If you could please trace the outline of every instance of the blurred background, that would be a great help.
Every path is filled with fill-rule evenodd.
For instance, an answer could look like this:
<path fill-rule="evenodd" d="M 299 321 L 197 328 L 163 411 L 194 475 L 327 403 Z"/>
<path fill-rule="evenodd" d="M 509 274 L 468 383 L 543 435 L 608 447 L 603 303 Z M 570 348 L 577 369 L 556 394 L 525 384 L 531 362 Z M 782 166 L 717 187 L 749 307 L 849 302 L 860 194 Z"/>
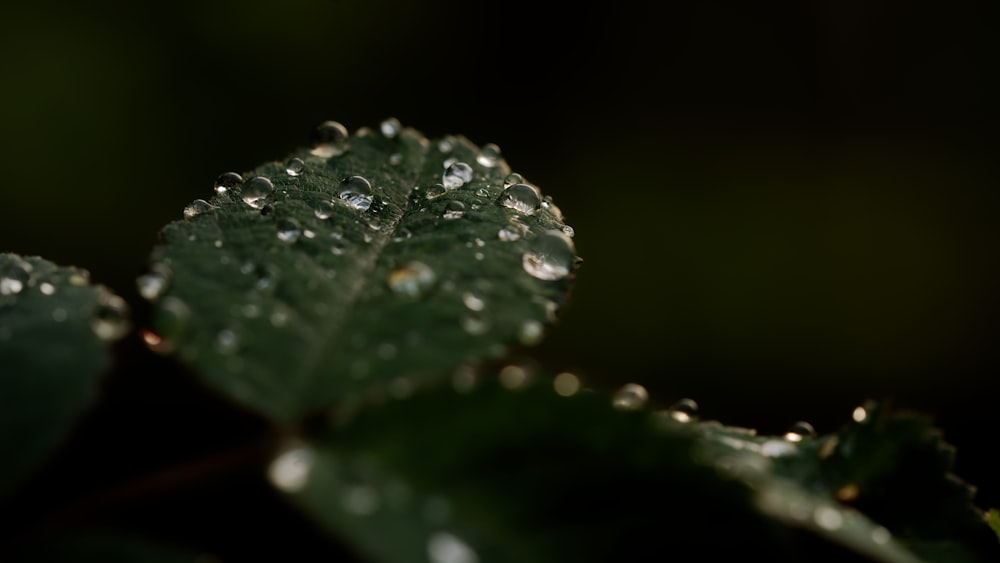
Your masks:
<path fill-rule="evenodd" d="M 392 116 L 432 137 L 461 133 L 477 144 L 498 143 L 511 166 L 554 198 L 576 231 L 577 251 L 584 260 L 572 298 L 536 355 L 549 370 L 571 370 L 598 387 L 642 382 L 659 406 L 687 396 L 699 401 L 703 417 L 774 433 L 803 418 L 823 433 L 834 431 L 864 399 L 891 400 L 898 406 L 930 414 L 957 450 L 956 471 L 978 487 L 981 506 L 1000 506 L 1000 464 L 992 460 L 997 426 L 997 237 L 998 61 L 997 7 L 965 2 L 831 0 L 807 2 L 572 3 L 563 8 L 536 3 L 366 0 L 207 3 L 185 0 L 169 3 L 30 3 L 0 8 L 0 162 L 4 171 L 0 249 L 89 268 L 94 279 L 135 300 L 134 281 L 161 229 L 193 199 L 209 197 L 215 176 L 285 157 L 323 119 L 339 120 L 352 131 Z"/>

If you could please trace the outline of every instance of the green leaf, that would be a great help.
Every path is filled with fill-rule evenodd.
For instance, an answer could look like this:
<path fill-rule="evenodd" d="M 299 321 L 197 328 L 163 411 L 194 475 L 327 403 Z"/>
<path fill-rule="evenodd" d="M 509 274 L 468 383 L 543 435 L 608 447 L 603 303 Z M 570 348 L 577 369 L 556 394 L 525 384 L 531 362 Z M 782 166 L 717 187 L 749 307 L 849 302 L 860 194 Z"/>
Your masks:
<path fill-rule="evenodd" d="M 987 520 L 988 524 L 991 528 L 996 534 L 999 540 L 1000 538 L 1000 510 L 993 508 L 987 511 Z"/>
<path fill-rule="evenodd" d="M 335 402 L 359 397 L 369 386 L 402 378 L 441 377 L 457 365 L 497 357 L 518 342 L 533 343 L 567 296 L 578 260 L 558 209 L 527 183 L 505 192 L 504 181 L 510 170 L 490 146 L 479 148 L 460 136 L 431 143 L 415 130 L 387 128 L 381 134 L 365 129 L 348 138 L 329 122 L 320 128 L 328 141 L 294 152 L 287 161 L 267 163 L 240 178 L 222 178 L 212 201 L 195 201 L 184 211 L 188 218 L 167 225 L 150 261 L 150 273 L 139 281 L 142 292 L 156 302 L 153 320 L 159 350 L 174 351 L 214 389 L 283 423 Z M 461 164 L 449 170 L 452 163 L 465 163 L 473 176 L 458 187 Z"/>
<path fill-rule="evenodd" d="M 215 559 L 186 548 L 164 544 L 158 541 L 130 534 L 101 529 L 81 531 L 61 535 L 44 542 L 33 544 L 28 549 L 14 557 L 13 561 L 20 563 L 191 563 L 197 562 L 212 563 Z"/>
<path fill-rule="evenodd" d="M 95 399 L 100 377 L 109 366 L 109 345 L 129 329 L 128 309 L 123 300 L 103 287 L 89 284 L 87 273 L 81 269 L 61 267 L 37 257 L 21 257 L 11 254 L 0 254 L 0 426 L 0 495 L 8 493 L 61 443 L 73 424 Z"/>

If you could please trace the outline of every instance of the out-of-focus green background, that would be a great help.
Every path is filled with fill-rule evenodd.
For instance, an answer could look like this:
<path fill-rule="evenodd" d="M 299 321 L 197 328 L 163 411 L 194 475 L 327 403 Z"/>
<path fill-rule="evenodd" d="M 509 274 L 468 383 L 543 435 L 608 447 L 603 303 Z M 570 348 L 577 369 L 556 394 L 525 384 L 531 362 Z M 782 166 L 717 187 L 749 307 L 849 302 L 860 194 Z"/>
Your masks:
<path fill-rule="evenodd" d="M 819 2 L 543 3 L 361 0 L 209 3 L 191 0 L 168 3 L 30 3 L 0 8 L 0 162 L 3 170 L 0 248 L 90 268 L 95 279 L 134 299 L 134 282 L 159 231 L 193 199 L 209 197 L 214 177 L 227 170 L 245 171 L 307 142 L 309 130 L 325 118 L 339 120 L 353 130 L 393 116 L 433 137 L 457 132 L 477 143 L 497 142 L 514 168 L 555 198 L 575 232 L 583 262 L 572 300 L 537 356 L 552 370 L 571 370 L 597 385 L 643 382 L 659 405 L 687 396 L 698 399 L 705 417 L 776 432 L 798 419 L 810 420 L 821 433 L 835 430 L 864 398 L 886 399 L 931 414 L 958 448 L 958 473 L 979 486 L 983 501 L 1000 505 L 1000 466 L 990 461 L 997 424 L 997 250 L 998 46 L 996 10 L 970 2 L 828 0 Z"/>

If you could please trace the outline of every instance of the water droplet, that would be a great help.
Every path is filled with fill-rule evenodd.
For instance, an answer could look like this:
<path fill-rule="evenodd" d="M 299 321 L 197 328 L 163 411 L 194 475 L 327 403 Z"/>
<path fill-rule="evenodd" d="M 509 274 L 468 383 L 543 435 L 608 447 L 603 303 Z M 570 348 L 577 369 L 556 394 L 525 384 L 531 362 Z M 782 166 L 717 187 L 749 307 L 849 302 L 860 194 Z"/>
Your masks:
<path fill-rule="evenodd" d="M 476 194 L 477 196 L 482 198 L 486 198 L 490 197 L 490 193 L 488 188 L 486 187 L 482 187 L 478 189 L 477 188 Z"/>
<path fill-rule="evenodd" d="M 514 185 L 524 183 L 524 180 L 521 174 L 514 172 L 512 172 L 505 177 L 503 181 L 503 188 L 506 189 Z"/>
<path fill-rule="evenodd" d="M 321 200 L 317 205 L 314 211 L 316 217 L 321 220 L 325 220 L 329 218 L 334 212 L 335 206 L 331 201 Z"/>
<path fill-rule="evenodd" d="M 500 162 L 501 150 L 499 146 L 492 143 L 490 143 L 483 146 L 476 158 L 477 162 L 484 167 L 491 168 L 496 166 Z"/>
<path fill-rule="evenodd" d="M 453 150 L 454 146 L 454 141 L 451 137 L 447 137 L 447 138 L 440 140 L 437 145 L 438 150 L 443 153 L 447 153 Z"/>
<path fill-rule="evenodd" d="M 669 416 L 674 420 L 684 423 L 690 422 L 694 420 L 698 417 L 698 412 L 699 408 L 697 404 L 693 399 L 687 398 L 682 398 L 669 407 L 668 412 Z"/>
<path fill-rule="evenodd" d="M 353 485 L 345 488 L 342 494 L 341 502 L 346 511 L 359 516 L 367 516 L 376 512 L 380 505 L 381 501 L 377 490 L 368 485 Z"/>
<path fill-rule="evenodd" d="M 168 286 L 168 279 L 165 274 L 157 272 L 151 272 L 137 277 L 136 282 L 137 289 L 140 295 L 145 299 L 152 301 L 156 300 L 161 296 Z"/>
<path fill-rule="evenodd" d="M 397 243 L 412 238 L 412 232 L 405 228 L 400 228 L 393 236 L 392 240 Z"/>
<path fill-rule="evenodd" d="M 334 121 L 326 121 L 317 126 L 312 135 L 312 147 L 311 154 L 324 158 L 328 158 L 342 154 L 346 149 L 346 141 L 348 137 L 348 132 L 345 126 L 338 122 Z"/>
<path fill-rule="evenodd" d="M 455 535 L 445 532 L 438 532 L 431 535 L 428 541 L 427 548 L 427 555 L 431 563 L 479 563 L 479 558 L 476 552 L 467 544 Z"/>
<path fill-rule="evenodd" d="M 286 449 L 274 458 L 268 466 L 268 477 L 272 485 L 285 492 L 292 493 L 302 490 L 307 484 L 315 462 L 315 454 L 311 449 L 305 446 L 295 446 Z"/>
<path fill-rule="evenodd" d="M 39 285 L 39 289 L 42 294 L 48 296 L 55 294 L 57 288 L 52 283 L 44 282 Z"/>
<path fill-rule="evenodd" d="M 521 239 L 523 235 L 527 233 L 529 229 L 528 226 L 518 222 L 512 222 L 500 229 L 497 234 L 498 238 L 502 241 L 507 242 L 513 242 Z"/>
<path fill-rule="evenodd" d="M 574 228 L 568 225 L 564 225 L 561 230 L 567 236 L 571 238 L 575 236 L 575 232 Z"/>
<path fill-rule="evenodd" d="M 438 197 L 442 195 L 448 191 L 443 184 L 433 184 L 426 192 L 425 197 L 428 199 L 432 199 Z"/>
<path fill-rule="evenodd" d="M 241 175 L 235 172 L 226 172 L 217 177 L 214 184 L 214 191 L 220 195 L 224 194 L 231 189 L 238 187 L 243 183 L 243 179 Z"/>
<path fill-rule="evenodd" d="M 433 285 L 436 279 L 434 271 L 427 265 L 421 262 L 413 261 L 391 272 L 388 276 L 387 282 L 391 290 L 398 295 L 414 298 L 424 295 Z"/>
<path fill-rule="evenodd" d="M 130 312 L 127 303 L 119 296 L 106 291 L 100 291 L 98 298 L 98 304 L 91 320 L 91 326 L 96 335 L 103 340 L 108 341 L 118 340 L 126 334 L 131 327 L 129 316 Z"/>
<path fill-rule="evenodd" d="M 237 334 L 231 329 L 223 329 L 216 335 L 216 349 L 219 353 L 228 355 L 233 353 L 239 348 L 239 340 Z"/>
<path fill-rule="evenodd" d="M 217 208 L 217 207 L 202 199 L 196 199 L 186 206 L 183 210 L 183 216 L 186 218 L 192 218 L 203 213 L 209 212 Z"/>
<path fill-rule="evenodd" d="M 843 516 L 840 510 L 835 507 L 827 505 L 819 505 L 815 510 L 813 514 L 813 518 L 817 525 L 826 530 L 833 531 L 840 529 L 843 524 Z"/>
<path fill-rule="evenodd" d="M 637 410 L 641 409 L 645 406 L 649 399 L 648 392 L 644 386 L 634 383 L 627 383 L 618 389 L 614 394 L 612 400 L 613 407 L 622 410 Z"/>
<path fill-rule="evenodd" d="M 260 209 L 264 207 L 266 198 L 274 192 L 274 187 L 270 179 L 262 176 L 258 176 L 247 181 L 243 186 L 241 195 L 244 202 L 251 207 L 255 209 Z"/>
<path fill-rule="evenodd" d="M 354 209 L 362 211 L 368 210 L 372 203 L 373 197 L 373 192 L 371 184 L 367 179 L 361 176 L 351 176 L 346 178 L 342 181 L 339 196 L 348 206 Z"/>
<path fill-rule="evenodd" d="M 446 220 L 452 220 L 460 218 L 464 215 L 465 205 L 460 201 L 451 201 L 447 203 L 445 212 L 443 213 L 442 218 Z"/>
<path fill-rule="evenodd" d="M 539 236 L 534 243 L 532 249 L 524 253 L 522 257 L 522 265 L 525 272 L 538 279 L 549 281 L 558 280 L 568 276 L 576 260 L 575 249 L 572 240 L 558 230 L 552 230 Z"/>
<path fill-rule="evenodd" d="M 303 173 L 305 166 L 304 162 L 299 158 L 295 158 L 293 157 L 286 162 L 286 173 L 290 176 L 296 177 Z"/>
<path fill-rule="evenodd" d="M 394 153 L 389 156 L 389 164 L 393 166 L 397 166 L 402 163 L 403 158 L 402 154 L 398 153 Z"/>
<path fill-rule="evenodd" d="M 476 336 L 486 333 L 489 329 L 489 323 L 483 318 L 479 316 L 471 316 L 466 316 L 461 319 L 460 323 L 462 327 L 468 334 Z"/>
<path fill-rule="evenodd" d="M 83 286 L 90 282 L 90 274 L 88 270 L 71 266 L 71 272 L 68 278 L 69 285 L 79 286 Z M 30 273 L 30 264 L 28 268 Z"/>
<path fill-rule="evenodd" d="M 553 380 L 554 391 L 561 396 L 565 397 L 569 397 L 577 393 L 580 388 L 580 382 L 577 376 L 568 372 L 561 372 Z"/>
<path fill-rule="evenodd" d="M 469 182 L 473 176 L 473 170 L 471 166 L 464 162 L 454 162 L 448 166 L 442 176 L 442 184 L 447 190 L 451 190 L 459 188 Z"/>
<path fill-rule="evenodd" d="M 528 381 L 529 375 L 526 369 L 521 366 L 511 364 L 506 366 L 501 369 L 498 375 L 499 380 L 502 386 L 508 389 L 513 390 L 523 387 Z"/>
<path fill-rule="evenodd" d="M 482 311 L 485 307 L 485 302 L 481 298 L 470 292 L 465 292 L 462 297 L 463 303 L 470 311 Z"/>
<path fill-rule="evenodd" d="M 537 189 L 533 186 L 528 184 L 520 183 L 506 188 L 500 196 L 499 203 L 503 206 L 528 215 L 534 214 L 540 206 L 541 198 Z"/>
<path fill-rule="evenodd" d="M 392 139 L 397 136 L 402 128 L 402 126 L 399 120 L 393 117 L 390 117 L 381 122 L 380 127 L 380 131 L 384 137 Z"/>
<path fill-rule="evenodd" d="M 12 258 L 11 260 L 0 265 L 0 295 L 16 295 L 20 293 L 30 280 L 33 267 L 29 263 L 17 258 Z M 4 260 L 1 256 L 0 260 Z"/>
<path fill-rule="evenodd" d="M 868 413 L 864 406 L 858 406 L 853 410 L 852 414 L 852 418 L 855 422 L 860 423 L 864 422 L 868 418 Z"/>
<path fill-rule="evenodd" d="M 277 237 L 281 242 L 290 244 L 295 243 L 299 238 L 301 234 L 301 227 L 298 221 L 292 218 L 282 219 L 278 226 Z"/>
<path fill-rule="evenodd" d="M 543 324 L 541 322 L 532 319 L 522 323 L 519 329 L 518 338 L 521 343 L 528 346 L 537 344 L 541 341 L 544 330 Z"/>
<path fill-rule="evenodd" d="M 816 431 L 810 423 L 803 421 L 798 421 L 791 425 L 791 426 L 784 436 L 785 439 L 790 442 L 800 442 L 804 439 L 809 438 L 814 438 L 816 435 Z"/>
<path fill-rule="evenodd" d="M 560 209 L 554 204 L 551 196 L 545 196 L 542 202 L 541 207 L 546 210 L 553 214 L 557 220 L 561 222 L 564 221 L 563 215 Z"/>

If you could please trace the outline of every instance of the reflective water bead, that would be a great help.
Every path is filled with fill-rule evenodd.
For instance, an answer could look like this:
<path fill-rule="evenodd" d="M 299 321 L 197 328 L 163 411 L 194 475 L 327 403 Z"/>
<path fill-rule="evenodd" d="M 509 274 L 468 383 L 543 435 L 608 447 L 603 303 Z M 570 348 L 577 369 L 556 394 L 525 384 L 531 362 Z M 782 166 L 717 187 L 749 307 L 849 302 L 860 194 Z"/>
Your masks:
<path fill-rule="evenodd" d="M 649 399 L 648 391 L 641 385 L 634 383 L 627 383 L 618 389 L 614 394 L 612 398 L 612 404 L 614 408 L 621 410 L 637 410 L 641 409 L 645 406 Z"/>
<path fill-rule="evenodd" d="M 282 219 L 278 226 L 277 238 L 281 241 L 288 244 L 295 243 L 301 235 L 301 227 L 298 221 L 292 218 Z"/>
<path fill-rule="evenodd" d="M 408 297 L 415 298 L 422 296 L 432 287 L 436 279 L 436 275 L 431 267 L 419 261 L 413 261 L 392 271 L 388 276 L 387 282 L 390 288 L 394 293 Z"/>
<path fill-rule="evenodd" d="M 342 181 L 340 189 L 339 196 L 348 206 L 354 209 L 362 211 L 367 211 L 371 205 L 373 200 L 373 190 L 370 182 L 365 178 L 361 176 L 349 176 Z"/>
<path fill-rule="evenodd" d="M 196 199 L 186 206 L 183 211 L 184 218 L 192 218 L 203 213 L 217 209 L 217 207 L 202 199 Z"/>
<path fill-rule="evenodd" d="M 216 335 L 216 350 L 223 354 L 232 354 L 238 349 L 239 343 L 237 334 L 231 329 L 223 329 Z"/>
<path fill-rule="evenodd" d="M 260 209 L 264 207 L 266 198 L 273 193 L 274 189 L 273 183 L 267 177 L 259 176 L 251 179 L 245 183 L 242 189 L 241 196 L 244 202 L 251 207 L 255 209 Z"/>
<path fill-rule="evenodd" d="M 796 421 L 788 430 L 783 437 L 790 442 L 799 442 L 806 438 L 813 438 L 816 436 L 816 432 L 812 425 L 805 421 Z"/>
<path fill-rule="evenodd" d="M 284 450 L 271 461 L 268 468 L 268 479 L 277 488 L 285 492 L 292 493 L 299 491 L 307 485 L 315 460 L 315 454 L 311 449 L 305 446 L 296 446 Z"/>
<path fill-rule="evenodd" d="M 325 200 L 321 200 L 317 205 L 314 211 L 315 216 L 319 219 L 324 220 L 328 219 L 334 212 L 335 206 L 331 201 Z"/>
<path fill-rule="evenodd" d="M 682 398 L 669 407 L 668 412 L 670 417 L 676 421 L 686 423 L 696 419 L 698 415 L 699 408 L 697 404 L 693 399 L 687 398 Z"/>
<path fill-rule="evenodd" d="M 437 145 L 438 150 L 443 153 L 447 153 L 453 150 L 454 146 L 454 141 L 452 137 L 447 137 L 447 138 L 440 140 Z"/>
<path fill-rule="evenodd" d="M 477 162 L 484 167 L 491 168 L 497 166 L 500 160 L 501 150 L 499 146 L 492 143 L 490 143 L 483 146 L 476 158 Z"/>
<path fill-rule="evenodd" d="M 442 195 L 448 191 L 443 184 L 433 184 L 426 192 L 425 197 L 428 199 L 432 199 L 438 197 Z"/>
<path fill-rule="evenodd" d="M 442 218 L 446 220 L 452 220 L 460 218 L 464 215 L 465 205 L 459 201 L 451 201 L 447 203 L 445 212 L 443 213 Z"/>
<path fill-rule="evenodd" d="M 299 158 L 293 157 L 286 162 L 286 173 L 290 176 L 296 177 L 303 173 L 305 166 L 303 161 Z"/>
<path fill-rule="evenodd" d="M 478 189 L 477 188 L 476 194 L 477 196 L 482 198 L 486 198 L 490 197 L 490 193 L 487 187 L 482 187 Z"/>
<path fill-rule="evenodd" d="M 389 156 L 389 164 L 393 166 L 397 166 L 402 163 L 403 158 L 402 154 L 398 153 L 394 153 Z"/>
<path fill-rule="evenodd" d="M 44 282 L 39 285 L 39 291 L 44 295 L 48 296 L 53 295 L 56 291 L 56 286 L 48 282 Z"/>
<path fill-rule="evenodd" d="M 478 563 L 479 559 L 478 555 L 471 547 L 456 536 L 446 532 L 438 532 L 431 535 L 428 540 L 427 547 L 427 557 L 431 563 Z"/>
<path fill-rule="evenodd" d="M 442 176 L 442 183 L 447 190 L 456 189 L 471 181 L 473 174 L 472 166 L 464 162 L 454 162 L 448 166 Z"/>
<path fill-rule="evenodd" d="M 340 155 L 346 150 L 345 143 L 349 135 L 345 126 L 338 122 L 334 121 L 325 121 L 315 128 L 312 135 L 312 149 L 309 153 L 323 158 L 327 158 Z"/>
<path fill-rule="evenodd" d="M 512 172 L 505 177 L 503 181 L 503 188 L 505 189 L 510 187 L 516 184 L 525 183 L 522 175 L 516 172 Z"/>
<path fill-rule="evenodd" d="M 501 205 L 527 215 L 531 215 L 535 213 L 539 207 L 541 202 L 541 198 L 537 189 L 533 186 L 528 184 L 521 183 L 507 187 L 501 195 L 498 201 Z"/>
<path fill-rule="evenodd" d="M 130 310 L 124 299 L 107 291 L 101 291 L 98 297 L 98 304 L 91 319 L 91 328 L 98 337 L 106 341 L 118 340 L 124 336 L 132 326 L 129 318 Z"/>
<path fill-rule="evenodd" d="M 519 240 L 522 236 L 522 229 L 513 224 L 509 224 L 500 229 L 497 234 L 499 240 L 506 242 L 513 242 Z"/>
<path fill-rule="evenodd" d="M 568 372 L 561 372 L 553 379 L 553 385 L 555 392 L 561 396 L 566 397 L 572 396 L 578 392 L 580 388 L 580 382 L 577 376 Z"/>
<path fill-rule="evenodd" d="M 472 311 L 482 311 L 485 307 L 485 302 L 481 298 L 470 292 L 463 293 L 462 300 L 465 307 Z"/>
<path fill-rule="evenodd" d="M 395 138 L 399 133 L 402 127 L 402 126 L 399 120 L 393 117 L 389 117 L 381 122 L 380 127 L 380 131 L 385 138 Z"/>
<path fill-rule="evenodd" d="M 574 228 L 568 225 L 564 225 L 561 230 L 567 236 L 571 238 L 575 236 L 575 232 Z"/>
<path fill-rule="evenodd" d="M 544 327 L 541 322 L 532 319 L 523 322 L 519 328 L 518 334 L 518 338 L 521 343 L 525 345 L 534 345 L 540 342 L 543 335 Z"/>
<path fill-rule="evenodd" d="M 552 281 L 564 278 L 569 275 L 576 260 L 575 248 L 571 240 L 560 231 L 552 230 L 539 236 L 534 242 L 531 250 L 522 254 L 522 268 L 531 276 L 541 280 Z"/>
<path fill-rule="evenodd" d="M 9 262 L 0 264 L 0 295 L 15 295 L 21 292 L 30 280 L 33 267 L 29 263 L 18 258 L 12 258 Z M 1 256 L 0 260 L 5 260 Z"/>
<path fill-rule="evenodd" d="M 220 195 L 224 194 L 229 190 L 237 187 L 243 183 L 243 179 L 241 175 L 235 172 L 226 172 L 217 177 L 214 184 L 214 191 Z"/>
<path fill-rule="evenodd" d="M 136 278 L 136 286 L 139 293 L 143 298 L 152 301 L 158 299 L 166 289 L 168 285 L 168 279 L 164 274 L 157 272 L 153 272 L 141 275 Z"/>

